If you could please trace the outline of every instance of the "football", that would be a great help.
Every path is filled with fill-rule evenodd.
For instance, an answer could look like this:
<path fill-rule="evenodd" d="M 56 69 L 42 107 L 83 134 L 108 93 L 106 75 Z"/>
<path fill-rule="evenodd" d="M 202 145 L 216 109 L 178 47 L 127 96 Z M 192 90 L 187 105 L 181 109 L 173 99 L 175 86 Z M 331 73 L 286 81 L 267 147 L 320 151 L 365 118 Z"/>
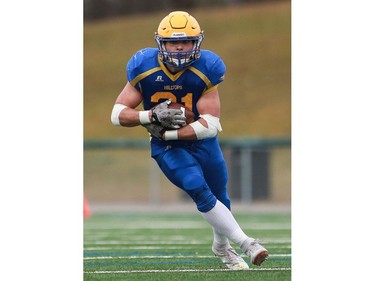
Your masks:
<path fill-rule="evenodd" d="M 186 124 L 190 124 L 190 123 L 194 122 L 195 116 L 193 112 L 188 108 L 187 109 L 184 105 L 177 103 L 173 102 L 168 105 L 168 108 L 175 109 L 181 109 L 186 118 Z"/>

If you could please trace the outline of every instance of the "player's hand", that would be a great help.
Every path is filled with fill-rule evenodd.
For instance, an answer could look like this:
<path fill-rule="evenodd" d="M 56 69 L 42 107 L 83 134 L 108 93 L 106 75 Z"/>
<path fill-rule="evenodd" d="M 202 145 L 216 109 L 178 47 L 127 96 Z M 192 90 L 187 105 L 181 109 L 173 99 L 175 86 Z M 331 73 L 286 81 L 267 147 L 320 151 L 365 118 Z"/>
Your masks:
<path fill-rule="evenodd" d="M 162 140 L 163 135 L 166 130 L 161 124 L 153 123 L 149 124 L 145 124 L 141 125 L 144 126 L 151 135 L 161 140 Z"/>
<path fill-rule="evenodd" d="M 165 128 L 172 129 L 177 129 L 181 127 L 186 125 L 186 118 L 182 110 L 178 109 L 172 109 L 167 107 L 171 103 L 171 99 L 169 99 L 159 104 L 152 109 L 152 113 L 153 123 L 160 124 Z"/>

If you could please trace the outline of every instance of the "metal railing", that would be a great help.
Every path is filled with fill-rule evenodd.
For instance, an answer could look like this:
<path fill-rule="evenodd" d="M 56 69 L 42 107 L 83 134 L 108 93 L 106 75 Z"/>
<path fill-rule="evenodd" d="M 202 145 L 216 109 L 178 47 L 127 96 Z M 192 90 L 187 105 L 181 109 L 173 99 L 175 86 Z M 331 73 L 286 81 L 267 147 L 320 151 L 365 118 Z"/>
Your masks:
<path fill-rule="evenodd" d="M 231 138 L 229 139 L 220 139 L 219 141 L 222 148 L 245 148 L 252 149 L 263 148 L 286 147 L 291 145 L 291 138 Z M 84 141 L 84 149 L 107 149 L 130 148 L 148 148 L 150 144 L 149 140 L 145 139 L 88 139 Z"/>
<path fill-rule="evenodd" d="M 275 148 L 291 148 L 291 138 L 231 138 L 229 139 L 220 139 L 219 141 L 224 153 L 227 163 L 229 175 L 228 189 L 232 198 L 245 202 L 248 202 L 259 199 L 269 199 L 271 187 L 270 179 L 271 175 L 270 170 L 270 151 Z M 84 140 L 84 150 L 138 149 L 142 150 L 149 149 L 150 145 L 149 139 L 90 139 Z M 154 161 L 150 160 L 149 173 L 149 192 L 150 194 L 149 199 L 150 203 L 159 203 L 160 177 L 159 170 Z"/>

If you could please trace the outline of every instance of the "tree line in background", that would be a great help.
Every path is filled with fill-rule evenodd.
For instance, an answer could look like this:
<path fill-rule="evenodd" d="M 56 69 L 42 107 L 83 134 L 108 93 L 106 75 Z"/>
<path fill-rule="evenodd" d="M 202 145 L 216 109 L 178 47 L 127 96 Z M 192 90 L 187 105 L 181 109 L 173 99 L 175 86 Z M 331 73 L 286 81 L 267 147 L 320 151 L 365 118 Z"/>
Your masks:
<path fill-rule="evenodd" d="M 203 7 L 213 7 L 227 5 L 239 4 L 243 3 L 273 1 L 271 0 L 156 0 L 84 0 L 84 21 L 91 21 L 106 18 L 130 14 L 144 13 L 158 11 L 186 10 Z"/>

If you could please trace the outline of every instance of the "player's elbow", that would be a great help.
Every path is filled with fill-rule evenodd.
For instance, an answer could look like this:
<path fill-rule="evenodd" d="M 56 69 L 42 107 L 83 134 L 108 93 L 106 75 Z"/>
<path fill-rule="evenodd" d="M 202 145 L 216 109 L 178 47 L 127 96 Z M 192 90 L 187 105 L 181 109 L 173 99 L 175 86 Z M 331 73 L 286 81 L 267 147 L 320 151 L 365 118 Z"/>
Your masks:
<path fill-rule="evenodd" d="M 207 129 L 206 136 L 206 138 L 210 138 L 215 136 L 219 133 L 218 132 L 217 128 L 209 126 Z"/>
<path fill-rule="evenodd" d="M 218 117 L 213 116 L 209 114 L 204 114 L 199 116 L 206 121 L 207 125 L 207 127 L 204 126 L 201 122 L 197 121 L 194 122 L 190 124 L 194 131 L 198 140 L 213 137 L 217 135 L 218 131 L 222 131 L 222 128 Z"/>

